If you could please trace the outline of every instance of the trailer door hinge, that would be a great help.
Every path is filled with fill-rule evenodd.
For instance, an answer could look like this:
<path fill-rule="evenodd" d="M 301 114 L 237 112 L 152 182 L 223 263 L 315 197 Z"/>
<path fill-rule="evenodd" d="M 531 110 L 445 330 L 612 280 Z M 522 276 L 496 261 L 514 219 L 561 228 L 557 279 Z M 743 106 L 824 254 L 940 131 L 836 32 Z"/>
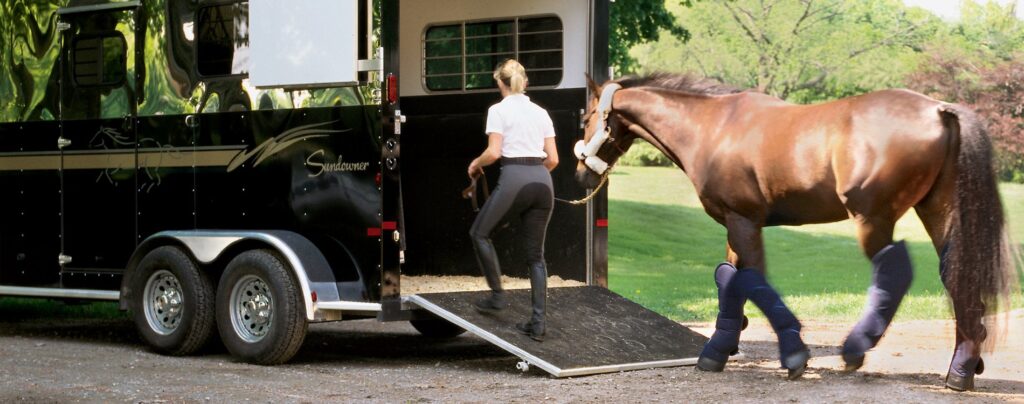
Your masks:
<path fill-rule="evenodd" d="M 394 134 L 399 135 L 401 134 L 401 124 L 406 122 L 406 116 L 402 115 L 400 110 L 395 110 L 394 119 L 395 117 L 394 126 Z"/>
<path fill-rule="evenodd" d="M 383 60 L 378 58 L 379 59 L 361 59 L 357 61 L 357 71 L 362 72 L 373 71 L 377 72 L 383 70 Z"/>
<path fill-rule="evenodd" d="M 58 31 L 64 31 L 70 29 L 71 27 L 70 23 L 61 21 L 57 23 L 57 27 L 56 27 Z"/>
<path fill-rule="evenodd" d="M 68 146 L 71 145 L 71 140 L 67 139 L 68 138 L 59 137 L 57 141 L 57 145 L 58 149 L 63 149 Z"/>
<path fill-rule="evenodd" d="M 63 254 L 59 254 L 58 257 L 58 261 L 59 265 L 63 266 L 71 263 L 72 261 L 72 257 L 68 255 Z"/>

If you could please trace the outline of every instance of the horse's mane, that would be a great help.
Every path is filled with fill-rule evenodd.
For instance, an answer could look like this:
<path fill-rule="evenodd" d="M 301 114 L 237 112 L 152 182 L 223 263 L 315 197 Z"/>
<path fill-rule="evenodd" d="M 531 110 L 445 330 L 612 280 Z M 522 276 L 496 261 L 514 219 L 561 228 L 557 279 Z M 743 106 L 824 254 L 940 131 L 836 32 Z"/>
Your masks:
<path fill-rule="evenodd" d="M 698 95 L 718 95 L 739 93 L 743 90 L 727 85 L 721 83 L 713 79 L 700 77 L 691 74 L 687 74 L 657 72 L 644 76 L 627 76 L 616 81 L 624 88 L 637 87 L 644 87 L 644 86 L 668 89 Z"/>

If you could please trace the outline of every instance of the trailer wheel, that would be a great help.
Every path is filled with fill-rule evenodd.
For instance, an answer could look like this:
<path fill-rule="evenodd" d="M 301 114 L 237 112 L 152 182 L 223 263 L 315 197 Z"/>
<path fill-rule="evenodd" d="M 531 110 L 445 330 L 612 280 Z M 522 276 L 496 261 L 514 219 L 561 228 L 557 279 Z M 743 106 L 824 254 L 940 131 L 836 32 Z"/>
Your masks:
<path fill-rule="evenodd" d="M 265 365 L 281 364 L 292 358 L 301 346 L 307 332 L 307 324 L 299 289 L 282 260 L 268 250 L 251 250 L 240 254 L 229 262 L 218 285 L 216 311 L 216 321 L 223 343 L 233 355 L 247 362 Z"/>
<path fill-rule="evenodd" d="M 208 277 L 186 253 L 174 246 L 165 246 L 157 248 L 146 254 L 137 267 L 133 276 L 131 288 L 133 295 L 129 303 L 132 317 L 137 329 L 144 340 L 156 351 L 171 355 L 187 355 L 195 352 L 207 344 L 213 332 L 214 326 L 214 289 Z"/>
<path fill-rule="evenodd" d="M 426 337 L 435 338 L 452 338 L 460 335 L 466 332 L 466 330 L 446 320 L 439 318 L 425 319 L 410 320 L 410 324 L 419 332 Z"/>

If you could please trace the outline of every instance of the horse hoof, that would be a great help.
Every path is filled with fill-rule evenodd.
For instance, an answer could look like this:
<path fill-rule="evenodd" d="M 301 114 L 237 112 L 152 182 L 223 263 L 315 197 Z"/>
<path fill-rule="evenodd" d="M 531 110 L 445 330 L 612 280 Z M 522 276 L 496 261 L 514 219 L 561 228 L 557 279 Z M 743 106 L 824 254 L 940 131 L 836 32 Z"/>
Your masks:
<path fill-rule="evenodd" d="M 857 370 L 862 367 L 864 362 L 865 356 L 864 354 L 843 354 L 843 358 L 845 365 L 844 372 L 853 372 Z"/>
<path fill-rule="evenodd" d="M 724 369 L 726 364 L 725 361 L 719 361 L 709 358 L 705 356 L 700 356 L 695 367 L 699 370 L 703 371 L 712 372 L 722 372 Z"/>
<path fill-rule="evenodd" d="M 788 371 L 787 380 L 795 380 L 801 377 L 805 371 L 807 366 L 807 363 L 810 357 L 809 351 L 803 350 L 792 354 L 785 358 L 783 362 L 784 366 Z"/>
<path fill-rule="evenodd" d="M 959 376 L 952 373 L 948 373 L 945 382 L 945 386 L 950 389 L 957 391 L 968 391 L 974 389 L 974 376 L 973 374 L 966 376 Z"/>
<path fill-rule="evenodd" d="M 945 382 L 946 387 L 956 391 L 963 391 L 974 390 L 974 376 L 984 372 L 984 362 L 980 357 L 975 369 L 974 373 L 966 376 L 960 376 L 948 371 Z"/>
<path fill-rule="evenodd" d="M 740 330 L 742 331 L 746 329 L 748 327 L 749 323 L 748 317 L 745 315 L 743 315 L 743 319 L 741 328 Z"/>

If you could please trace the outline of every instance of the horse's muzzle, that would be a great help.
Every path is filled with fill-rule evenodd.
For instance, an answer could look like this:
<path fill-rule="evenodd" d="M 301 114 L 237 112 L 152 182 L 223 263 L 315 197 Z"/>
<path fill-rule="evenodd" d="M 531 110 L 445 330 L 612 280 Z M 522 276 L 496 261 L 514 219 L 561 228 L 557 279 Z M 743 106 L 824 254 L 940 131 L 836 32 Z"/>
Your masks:
<path fill-rule="evenodd" d="M 584 188 L 591 189 L 597 187 L 600 182 L 601 177 L 588 168 L 581 161 L 577 166 L 575 177 L 578 183 Z"/>

